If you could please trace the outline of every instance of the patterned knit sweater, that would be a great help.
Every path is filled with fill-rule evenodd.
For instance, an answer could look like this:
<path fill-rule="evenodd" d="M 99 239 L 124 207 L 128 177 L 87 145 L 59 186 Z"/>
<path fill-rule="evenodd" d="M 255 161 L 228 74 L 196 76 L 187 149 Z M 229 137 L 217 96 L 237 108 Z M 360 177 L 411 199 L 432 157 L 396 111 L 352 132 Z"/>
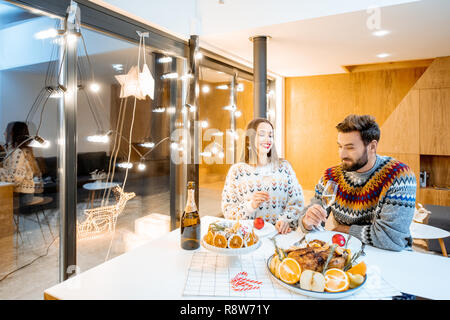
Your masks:
<path fill-rule="evenodd" d="M 3 168 L 0 168 L 0 181 L 5 182 L 9 182 L 14 183 L 14 192 L 19 193 L 31 193 L 31 194 L 35 192 L 35 184 L 33 178 L 33 171 L 32 167 L 27 159 L 27 156 L 23 150 L 18 148 L 12 152 L 12 154 L 3 162 Z"/>
<path fill-rule="evenodd" d="M 291 228 L 297 229 L 298 219 L 304 207 L 304 201 L 302 189 L 289 162 L 282 159 L 277 167 L 270 165 L 254 167 L 244 163 L 239 163 L 235 164 L 230 168 L 227 176 L 222 194 L 222 211 L 226 219 L 235 219 L 239 217 L 242 219 L 254 219 L 261 216 L 265 221 L 274 224 L 279 220 L 283 220 L 289 222 Z M 260 204 L 259 208 L 253 209 L 251 205 L 251 195 L 257 191 L 267 191 L 270 196 L 270 200 Z"/>
<path fill-rule="evenodd" d="M 377 155 L 374 167 L 369 171 L 362 173 L 344 171 L 340 165 L 327 169 L 315 189 L 315 195 L 310 204 L 321 204 L 321 198 L 322 192 L 328 180 L 334 180 L 338 185 L 338 190 L 335 202 L 331 207 L 335 219 L 338 223 L 351 226 L 349 233 L 367 244 L 384 249 L 396 251 L 410 248 L 412 241 L 409 230 L 415 210 L 416 186 L 416 179 L 411 169 L 405 164 L 390 157 Z M 301 229 L 307 233 L 300 222 Z M 301 218 L 307 210 L 305 208 Z"/>

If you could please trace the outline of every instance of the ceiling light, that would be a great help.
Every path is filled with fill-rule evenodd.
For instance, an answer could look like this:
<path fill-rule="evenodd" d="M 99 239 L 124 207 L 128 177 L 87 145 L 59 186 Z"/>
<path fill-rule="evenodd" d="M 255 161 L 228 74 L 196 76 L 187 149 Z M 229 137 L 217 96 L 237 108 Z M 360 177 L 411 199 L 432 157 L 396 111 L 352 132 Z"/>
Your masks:
<path fill-rule="evenodd" d="M 240 117 L 242 114 L 242 112 L 240 111 L 236 111 L 235 114 L 236 117 Z"/>
<path fill-rule="evenodd" d="M 206 121 L 202 121 L 201 124 L 202 129 L 203 128 L 207 128 L 208 126 L 208 122 Z"/>
<path fill-rule="evenodd" d="M 244 91 L 244 85 L 241 83 L 240 82 L 237 86 L 237 91 L 240 92 Z"/>
<path fill-rule="evenodd" d="M 386 36 L 384 35 L 390 34 L 390 31 L 388 30 L 378 30 L 373 32 L 372 31 L 372 35 L 379 37 Z"/>
<path fill-rule="evenodd" d="M 202 88 L 202 92 L 205 93 L 209 93 L 210 91 L 210 87 L 207 85 L 203 85 Z"/>
<path fill-rule="evenodd" d="M 215 88 L 222 90 L 227 90 L 229 88 L 228 85 L 224 84 L 225 85 L 220 85 Z"/>
<path fill-rule="evenodd" d="M 384 58 L 390 56 L 390 54 L 386 53 L 381 53 L 376 56 L 379 58 Z"/>

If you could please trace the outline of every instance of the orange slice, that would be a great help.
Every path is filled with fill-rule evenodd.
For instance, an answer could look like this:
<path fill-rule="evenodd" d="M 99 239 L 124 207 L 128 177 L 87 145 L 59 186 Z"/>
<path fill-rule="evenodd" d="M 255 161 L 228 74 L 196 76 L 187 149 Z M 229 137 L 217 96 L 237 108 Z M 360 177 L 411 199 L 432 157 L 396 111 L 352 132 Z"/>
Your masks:
<path fill-rule="evenodd" d="M 212 245 L 213 245 L 214 235 L 212 231 L 208 231 L 208 233 L 204 236 L 204 240 L 207 244 Z"/>
<path fill-rule="evenodd" d="M 366 273 L 367 269 L 367 267 L 364 261 L 362 261 L 348 270 L 348 272 L 354 274 L 358 274 L 364 277 Z"/>
<path fill-rule="evenodd" d="M 294 284 L 298 282 L 300 278 L 301 272 L 301 268 L 297 261 L 295 259 L 291 258 L 286 258 L 282 260 L 278 267 L 278 271 L 280 278 L 283 282 L 290 284 Z"/>
<path fill-rule="evenodd" d="M 227 246 L 227 241 L 226 237 L 222 234 L 218 233 L 216 233 L 213 240 L 213 245 L 220 248 L 226 248 Z"/>
<path fill-rule="evenodd" d="M 330 292 L 339 292 L 347 290 L 349 287 L 349 279 L 347 275 L 343 270 L 335 268 L 331 268 L 325 272 L 325 291 Z"/>
<path fill-rule="evenodd" d="M 242 247 L 244 242 L 241 236 L 237 234 L 235 234 L 231 236 L 228 241 L 228 247 L 233 249 L 237 249 Z"/>
<path fill-rule="evenodd" d="M 251 233 L 247 233 L 244 237 L 244 242 L 246 247 L 250 247 L 251 246 L 255 243 L 253 235 Z"/>

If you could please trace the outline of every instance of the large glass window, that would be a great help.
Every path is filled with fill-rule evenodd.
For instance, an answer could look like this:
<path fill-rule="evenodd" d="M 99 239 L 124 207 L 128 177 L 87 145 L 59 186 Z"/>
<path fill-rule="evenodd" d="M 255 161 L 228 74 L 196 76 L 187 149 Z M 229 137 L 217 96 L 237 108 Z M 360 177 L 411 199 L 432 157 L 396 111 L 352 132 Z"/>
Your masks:
<path fill-rule="evenodd" d="M 58 92 L 52 90 L 56 85 L 57 72 L 59 61 L 59 45 L 51 35 L 60 22 L 58 18 L 46 16 L 36 12 L 28 11 L 0 0 L 0 128 L 1 132 L 0 163 L 0 299 L 40 299 L 44 289 L 58 283 L 59 219 L 59 197 L 57 137 L 58 133 Z"/>

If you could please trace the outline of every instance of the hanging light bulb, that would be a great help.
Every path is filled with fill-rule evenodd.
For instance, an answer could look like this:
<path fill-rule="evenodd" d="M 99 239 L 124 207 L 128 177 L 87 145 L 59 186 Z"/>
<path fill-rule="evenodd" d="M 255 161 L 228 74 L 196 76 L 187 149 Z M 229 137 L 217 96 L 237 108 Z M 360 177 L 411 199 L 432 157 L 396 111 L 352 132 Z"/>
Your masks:
<path fill-rule="evenodd" d="M 41 148 L 46 149 L 50 147 L 50 142 L 47 140 L 46 140 L 39 136 L 35 136 L 28 145 L 30 147 L 37 148 Z"/>
<path fill-rule="evenodd" d="M 208 126 L 208 122 L 206 121 L 202 121 L 201 124 L 202 129 L 203 128 L 207 128 Z"/>
<path fill-rule="evenodd" d="M 122 162 L 117 165 L 117 166 L 121 168 L 124 168 L 129 169 L 133 167 L 133 164 L 130 162 Z"/>
<path fill-rule="evenodd" d="M 104 134 L 103 135 L 99 134 L 97 135 L 95 135 L 87 136 L 87 141 L 97 143 L 107 143 L 109 142 L 109 138 L 108 135 Z"/>
<path fill-rule="evenodd" d="M 140 162 L 138 165 L 138 167 L 137 167 L 139 171 L 144 171 L 146 169 L 146 165 L 144 163 Z"/>
<path fill-rule="evenodd" d="M 237 111 L 234 113 L 236 117 L 240 117 L 242 114 L 242 112 L 238 110 L 239 111 Z"/>
<path fill-rule="evenodd" d="M 91 83 L 90 86 L 90 90 L 95 93 L 99 92 L 100 90 L 100 85 L 97 83 Z"/>
<path fill-rule="evenodd" d="M 139 146 L 146 148 L 152 148 L 156 145 L 152 142 L 146 142 L 144 143 L 140 143 Z"/>

